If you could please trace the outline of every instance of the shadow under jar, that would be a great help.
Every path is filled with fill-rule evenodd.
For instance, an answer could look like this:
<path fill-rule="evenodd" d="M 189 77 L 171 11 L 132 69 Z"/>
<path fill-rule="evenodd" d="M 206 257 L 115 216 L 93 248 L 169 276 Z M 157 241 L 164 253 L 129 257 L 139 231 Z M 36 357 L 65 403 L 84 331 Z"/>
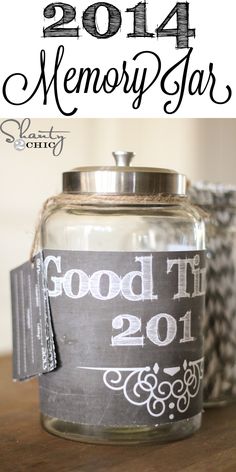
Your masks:
<path fill-rule="evenodd" d="M 201 424 L 203 361 L 202 316 L 204 305 L 204 277 L 205 233 L 204 223 L 197 209 L 190 204 L 185 194 L 185 176 L 166 169 L 129 167 L 132 153 L 115 152 L 116 166 L 97 168 L 78 168 L 64 174 L 63 191 L 49 209 L 42 227 L 42 239 L 45 265 L 57 354 L 58 368 L 53 372 L 43 375 L 39 378 L 42 423 L 46 430 L 62 437 L 86 442 L 123 444 L 170 441 L 183 438 L 198 430 Z"/>

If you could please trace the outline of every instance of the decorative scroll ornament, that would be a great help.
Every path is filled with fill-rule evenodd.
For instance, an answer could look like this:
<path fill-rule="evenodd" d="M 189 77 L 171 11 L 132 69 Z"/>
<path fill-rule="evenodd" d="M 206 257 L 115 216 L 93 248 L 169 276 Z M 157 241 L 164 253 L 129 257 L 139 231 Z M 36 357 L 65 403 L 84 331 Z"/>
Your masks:
<path fill-rule="evenodd" d="M 106 387 L 114 391 L 122 391 L 126 400 L 131 404 L 138 406 L 146 406 L 148 413 L 154 417 L 160 417 L 165 413 L 167 409 L 174 410 L 181 414 L 186 412 L 189 408 L 190 402 L 199 392 L 203 375 L 203 371 L 204 357 L 194 361 L 184 361 L 182 366 L 172 367 L 164 369 L 165 374 L 172 378 L 172 380 L 159 381 L 158 376 L 160 369 L 158 363 L 155 363 L 153 367 L 148 366 L 139 368 L 112 368 L 80 367 L 80 369 L 95 370 L 104 371 L 103 377 L 103 381 Z M 174 415 L 172 412 L 169 416 L 170 421 L 174 419 Z M 181 376 L 175 378 L 180 371 Z"/>

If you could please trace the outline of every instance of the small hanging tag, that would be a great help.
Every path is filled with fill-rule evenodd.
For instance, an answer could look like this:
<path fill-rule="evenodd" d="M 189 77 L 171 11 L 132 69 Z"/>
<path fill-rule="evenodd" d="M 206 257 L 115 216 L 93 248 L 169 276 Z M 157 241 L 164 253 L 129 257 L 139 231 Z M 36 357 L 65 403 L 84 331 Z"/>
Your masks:
<path fill-rule="evenodd" d="M 44 275 L 43 258 L 42 251 L 35 256 L 32 263 L 29 261 L 11 271 L 11 287 L 12 309 L 13 339 L 13 378 L 16 380 L 24 380 L 37 375 L 52 371 L 56 368 L 56 358 L 52 327 L 48 292 Z"/>

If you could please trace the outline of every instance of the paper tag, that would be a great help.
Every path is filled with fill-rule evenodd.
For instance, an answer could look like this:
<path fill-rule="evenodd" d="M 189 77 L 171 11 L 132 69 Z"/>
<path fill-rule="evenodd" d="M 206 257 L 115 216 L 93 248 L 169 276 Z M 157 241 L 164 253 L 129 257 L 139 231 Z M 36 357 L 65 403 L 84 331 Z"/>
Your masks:
<path fill-rule="evenodd" d="M 11 272 L 11 287 L 13 330 L 13 378 L 16 380 L 24 380 L 31 377 L 54 370 L 56 366 L 56 358 L 52 327 L 48 294 L 44 276 L 42 253 L 39 253 L 34 259 L 33 263 L 27 262 L 12 271 Z"/>

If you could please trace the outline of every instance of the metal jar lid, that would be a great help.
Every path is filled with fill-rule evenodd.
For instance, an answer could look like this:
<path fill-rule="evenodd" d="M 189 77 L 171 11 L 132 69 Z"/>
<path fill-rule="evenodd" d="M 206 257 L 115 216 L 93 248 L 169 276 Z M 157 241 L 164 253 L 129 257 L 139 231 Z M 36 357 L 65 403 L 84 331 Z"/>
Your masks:
<path fill-rule="evenodd" d="M 85 194 L 138 195 L 171 194 L 172 195 L 186 195 L 186 177 L 173 170 L 159 168 L 137 167 L 130 167 L 130 163 L 134 156 L 134 152 L 117 151 L 112 153 L 115 159 L 116 166 L 100 167 L 82 167 L 76 168 L 68 172 L 63 173 L 63 192 L 72 194 L 76 193 Z"/>

